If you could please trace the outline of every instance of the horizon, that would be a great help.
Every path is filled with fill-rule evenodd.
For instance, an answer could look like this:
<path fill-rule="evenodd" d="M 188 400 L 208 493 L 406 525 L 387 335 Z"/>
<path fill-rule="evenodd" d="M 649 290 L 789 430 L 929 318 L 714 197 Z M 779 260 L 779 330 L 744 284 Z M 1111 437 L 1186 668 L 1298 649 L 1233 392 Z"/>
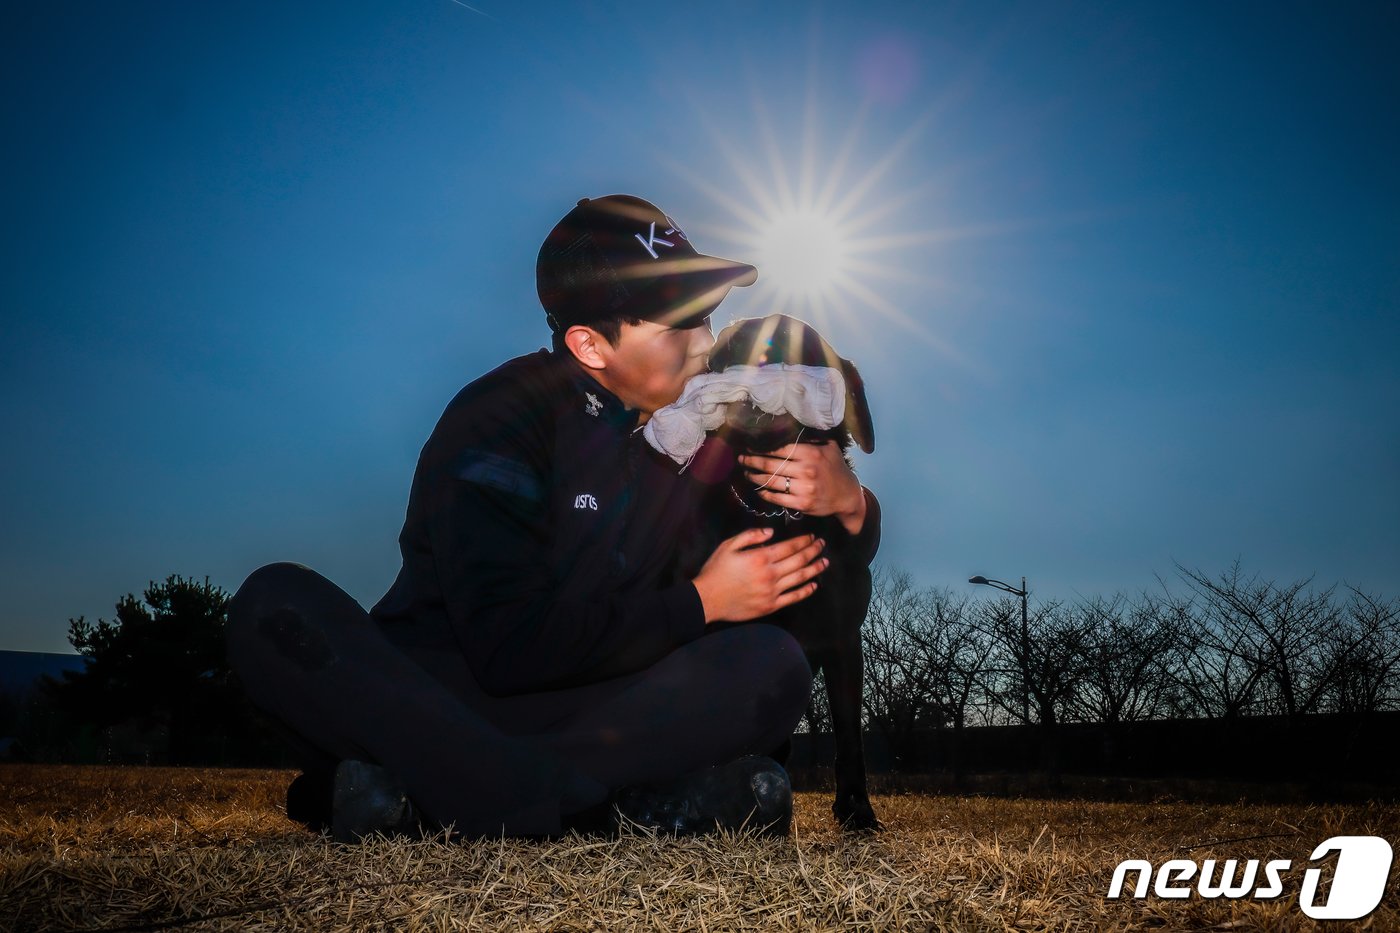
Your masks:
<path fill-rule="evenodd" d="M 877 450 L 855 461 L 885 515 L 877 565 L 979 597 L 970 575 L 1028 583 L 1032 600 L 1142 592 L 1183 566 L 1216 577 L 1238 559 L 1247 575 L 1400 596 L 1400 176 L 1400 64 L 1388 50 L 1400 9 L 1247 4 L 1218 8 L 1017 4 L 993 8 L 724 3 L 701 11 L 607 2 L 574 8 L 417 0 L 389 9 L 363 2 L 197 8 L 166 2 L 134 9 L 22 3 L 6 38 L 7 215 L 0 269 L 10 326 L 0 356 L 5 434 L 0 649 L 68 653 L 67 620 L 109 618 L 118 599 L 177 573 L 234 591 L 253 568 L 279 559 L 307 563 L 370 608 L 399 570 L 397 543 L 417 453 L 449 399 L 472 378 L 549 342 L 532 270 L 542 236 L 580 198 L 627 191 L 657 202 L 706 253 L 760 262 L 760 283 L 726 298 L 714 325 L 783 308 L 810 321 L 862 371 L 876 426 Z M 822 234 L 797 251 L 822 256 L 833 277 L 818 289 L 782 249 L 804 230 Z"/>

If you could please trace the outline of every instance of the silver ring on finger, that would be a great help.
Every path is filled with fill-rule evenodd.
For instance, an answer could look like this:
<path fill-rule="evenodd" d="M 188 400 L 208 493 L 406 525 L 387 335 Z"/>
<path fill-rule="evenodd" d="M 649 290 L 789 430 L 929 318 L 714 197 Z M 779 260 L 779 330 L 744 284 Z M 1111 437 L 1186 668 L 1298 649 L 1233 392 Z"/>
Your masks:
<path fill-rule="evenodd" d="M 786 477 L 785 494 L 791 494 L 791 477 Z"/>

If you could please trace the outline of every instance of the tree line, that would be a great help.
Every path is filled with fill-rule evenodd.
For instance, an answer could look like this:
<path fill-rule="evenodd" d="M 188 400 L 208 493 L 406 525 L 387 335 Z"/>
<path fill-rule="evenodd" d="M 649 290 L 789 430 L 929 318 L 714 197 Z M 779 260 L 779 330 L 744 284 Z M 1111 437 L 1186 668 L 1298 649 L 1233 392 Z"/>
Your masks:
<path fill-rule="evenodd" d="M 959 732 L 971 726 L 1031 725 L 1041 737 L 1041 765 L 1052 771 L 1058 766 L 1056 732 L 1062 724 L 1098 724 L 1110 740 L 1130 723 L 1172 719 L 1238 720 L 1248 717 L 1283 716 L 1292 727 L 1311 714 L 1334 713 L 1360 717 L 1400 709 L 1400 603 L 1356 587 L 1315 586 L 1311 578 L 1287 583 L 1244 574 L 1238 562 L 1218 577 L 1177 566 L 1181 586 L 1174 590 L 1159 577 L 1159 589 L 1132 595 L 1093 596 L 1075 601 L 1030 600 L 1024 618 L 1019 597 L 978 598 L 948 587 L 916 587 L 907 572 L 877 570 L 871 604 L 862 632 L 864 655 L 864 710 L 867 729 L 881 735 L 897 761 L 917 761 L 919 736 L 931 730 L 953 730 L 953 761 L 939 763 L 958 772 Z M 830 729 L 824 690 L 817 690 L 805 723 L 810 732 Z"/>
<path fill-rule="evenodd" d="M 173 575 L 162 582 L 151 581 L 139 598 L 131 593 L 118 600 L 114 618 L 90 622 L 82 616 L 68 621 L 68 641 L 85 660 L 83 671 L 65 672 L 60 679 L 45 676 L 16 723 L 19 742 L 18 756 L 34 760 L 192 764 L 284 764 L 289 759 L 266 721 L 257 715 L 227 663 L 224 634 L 229 593 L 212 583 Z"/>
<path fill-rule="evenodd" d="M 1020 598 L 980 598 L 944 586 L 919 587 L 901 570 L 878 570 L 862 635 L 864 654 L 863 712 L 867 731 L 880 734 L 899 768 L 937 766 L 960 772 L 961 736 L 968 727 L 1029 726 L 1041 737 L 1041 767 L 1058 768 L 1056 732 L 1064 724 L 1098 724 L 1108 741 L 1135 722 L 1193 719 L 1232 721 L 1272 715 L 1295 725 L 1313 713 L 1345 714 L 1357 719 L 1400 709 L 1400 602 L 1354 587 L 1316 587 L 1311 579 L 1285 583 L 1244 574 L 1238 563 L 1216 577 L 1177 566 L 1180 587 L 1138 593 L 1064 600 L 1029 600 L 1024 618 Z M 208 582 L 173 576 L 118 601 L 114 620 L 69 619 L 69 642 L 86 659 L 85 670 L 48 683 L 33 698 L 25 715 L 20 748 L 25 757 L 95 760 L 141 757 L 175 763 L 285 763 L 287 753 L 246 699 L 225 658 L 223 637 L 228 593 Z M 951 761 L 923 762 L 918 743 L 932 729 L 952 734 Z M 810 732 L 830 731 L 824 690 L 816 689 L 803 726 Z"/>

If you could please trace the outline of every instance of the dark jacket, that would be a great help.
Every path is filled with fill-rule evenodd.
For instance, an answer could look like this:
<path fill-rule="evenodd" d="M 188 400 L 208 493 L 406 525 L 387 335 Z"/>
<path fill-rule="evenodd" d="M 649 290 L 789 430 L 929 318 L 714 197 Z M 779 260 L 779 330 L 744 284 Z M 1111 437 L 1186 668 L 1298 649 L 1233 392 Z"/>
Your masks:
<path fill-rule="evenodd" d="M 645 668 L 705 631 L 703 606 L 692 583 L 678 572 L 676 545 L 691 529 L 689 522 L 703 489 L 690 475 L 648 445 L 638 429 L 638 412 L 628 410 L 568 355 L 541 351 L 511 361 L 466 386 L 447 407 L 420 454 L 399 543 L 404 563 L 395 583 L 370 613 L 393 641 L 414 651 L 459 650 L 485 692 L 499 696 L 556 689 L 602 680 Z"/>
<path fill-rule="evenodd" d="M 460 650 L 485 692 L 501 696 L 590 683 L 644 668 L 705 631 L 705 612 L 693 584 L 676 576 L 673 548 L 695 503 L 696 485 L 636 432 L 638 415 L 590 377 L 572 357 L 543 350 L 510 361 L 467 386 L 450 402 L 419 456 L 399 544 L 404 563 L 396 581 L 371 612 L 392 640 L 409 648 Z"/>

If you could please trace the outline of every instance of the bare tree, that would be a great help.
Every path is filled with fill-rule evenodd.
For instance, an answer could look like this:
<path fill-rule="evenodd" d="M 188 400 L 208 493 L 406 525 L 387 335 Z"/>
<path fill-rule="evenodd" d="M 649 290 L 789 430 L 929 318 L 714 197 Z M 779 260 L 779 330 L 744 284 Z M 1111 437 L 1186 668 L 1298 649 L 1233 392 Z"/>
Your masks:
<path fill-rule="evenodd" d="M 865 669 L 864 698 L 870 724 L 886 739 L 897 767 L 906 769 L 917 767 L 918 757 L 916 729 L 938 722 L 938 708 L 934 701 L 933 672 L 921 659 L 919 650 L 909 634 L 920 611 L 920 596 L 907 573 L 879 569 L 872 580 L 872 597 L 862 633 Z"/>
<path fill-rule="evenodd" d="M 1176 682 L 1172 671 L 1183 640 L 1173 613 L 1151 594 L 1144 593 L 1137 601 L 1130 601 L 1120 594 L 1083 600 L 1077 608 L 1084 624 L 1079 689 L 1069 696 L 1069 711 L 1083 721 L 1101 724 L 1104 761 L 1115 763 L 1126 724 L 1169 715 L 1176 704 Z"/>
<path fill-rule="evenodd" d="M 1231 720 L 1256 712 L 1261 702 L 1261 682 L 1268 673 L 1263 654 L 1250 627 L 1228 604 L 1186 596 L 1168 594 L 1166 603 L 1183 636 L 1177 681 L 1186 699 L 1178 713 L 1189 716 Z"/>
<path fill-rule="evenodd" d="M 1337 637 L 1327 647 L 1335 673 L 1323 706 L 1329 711 L 1363 716 L 1380 711 L 1400 708 L 1400 605 L 1351 587 Z"/>
<path fill-rule="evenodd" d="M 1086 599 L 1077 607 L 1084 623 L 1079 689 L 1069 697 L 1072 712 L 1083 721 L 1112 725 L 1161 717 L 1169 712 L 1168 696 L 1175 684 L 1170 672 L 1183 638 L 1173 613 L 1151 594 L 1145 594 L 1132 603 L 1121 594 Z"/>
<path fill-rule="evenodd" d="M 993 701 L 1014 720 L 1039 725 L 1042 738 L 1042 765 L 1053 774 L 1058 772 L 1057 724 L 1068 708 L 1077 689 L 1083 666 L 1083 651 L 1087 628 L 1083 620 L 1058 602 L 1041 603 L 1023 622 L 1019 602 L 1007 599 L 982 602 L 970 613 L 973 626 L 986 637 L 993 651 L 985 669 Z"/>
<path fill-rule="evenodd" d="M 987 664 L 990 643 L 986 635 L 970 625 L 968 618 L 969 596 L 954 594 L 949 588 L 930 588 L 920 592 L 915 599 L 916 611 L 901 620 L 904 629 L 902 642 L 914 653 L 914 664 L 927 672 L 928 702 L 936 717 L 937 725 L 951 724 L 953 731 L 949 764 L 957 781 L 963 778 L 962 744 L 968 714 L 974 695 L 983 684 L 982 673 Z"/>
<path fill-rule="evenodd" d="M 899 768 L 920 765 L 919 731 L 952 726 L 951 766 L 961 778 L 963 730 L 968 723 L 1035 725 L 1041 736 L 1041 764 L 1055 776 L 1059 767 L 1057 725 L 1074 720 L 1104 724 L 1105 749 L 1111 761 L 1122 729 L 1132 722 L 1175 716 L 1202 716 L 1227 720 L 1276 711 L 1296 727 L 1303 716 L 1320 711 L 1360 714 L 1400 708 L 1400 603 L 1353 589 L 1344 605 L 1336 599 L 1335 587 L 1313 588 L 1310 579 L 1283 585 L 1243 574 L 1238 561 L 1217 578 L 1176 566 L 1189 591 L 1178 596 L 1164 586 L 1161 595 L 1091 597 L 1071 607 L 1055 601 L 1031 606 L 1024 616 L 1016 599 L 974 601 L 947 588 L 916 589 L 905 572 L 878 571 L 862 638 L 865 654 L 865 708 L 870 726 L 882 733 Z M 808 725 L 815 730 L 825 714 L 815 706 L 808 711 Z"/>
<path fill-rule="evenodd" d="M 1257 576 L 1243 579 L 1238 561 L 1218 579 L 1177 566 L 1180 573 L 1208 610 L 1206 617 L 1212 624 L 1202 632 L 1205 647 L 1221 656 L 1222 668 L 1234 663 L 1250 698 L 1271 701 L 1264 708 L 1287 716 L 1295 726 L 1302 715 L 1316 711 L 1337 675 L 1337 651 L 1327 648 L 1349 637 L 1339 623 L 1341 614 L 1332 599 L 1334 588 L 1312 590 L 1310 578 L 1281 587 Z M 1226 713 L 1244 712 L 1237 706 Z"/>

